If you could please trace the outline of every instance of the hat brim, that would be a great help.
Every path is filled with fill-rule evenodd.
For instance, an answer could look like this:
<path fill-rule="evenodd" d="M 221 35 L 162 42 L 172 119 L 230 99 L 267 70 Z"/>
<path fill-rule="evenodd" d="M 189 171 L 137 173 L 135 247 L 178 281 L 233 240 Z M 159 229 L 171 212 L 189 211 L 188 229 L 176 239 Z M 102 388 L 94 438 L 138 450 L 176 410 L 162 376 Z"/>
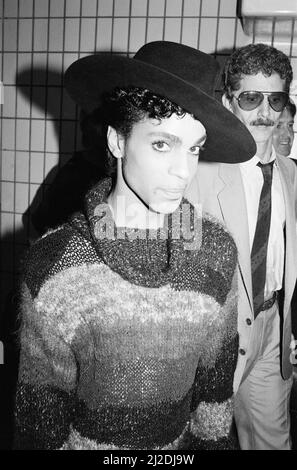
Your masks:
<path fill-rule="evenodd" d="M 116 87 L 126 87 L 133 86 L 148 89 L 154 93 L 165 97 L 177 104 L 196 117 L 206 128 L 207 138 L 205 149 L 201 154 L 201 159 L 209 161 L 232 163 L 238 163 L 246 161 L 256 154 L 256 144 L 250 133 L 237 117 L 225 108 L 221 103 L 198 88 L 175 75 L 153 65 L 138 60 L 120 56 L 109 56 L 97 54 L 85 57 L 73 63 L 65 73 L 64 83 L 67 91 L 73 100 L 86 112 L 90 112 L 100 106 L 102 94 L 110 91 Z"/>

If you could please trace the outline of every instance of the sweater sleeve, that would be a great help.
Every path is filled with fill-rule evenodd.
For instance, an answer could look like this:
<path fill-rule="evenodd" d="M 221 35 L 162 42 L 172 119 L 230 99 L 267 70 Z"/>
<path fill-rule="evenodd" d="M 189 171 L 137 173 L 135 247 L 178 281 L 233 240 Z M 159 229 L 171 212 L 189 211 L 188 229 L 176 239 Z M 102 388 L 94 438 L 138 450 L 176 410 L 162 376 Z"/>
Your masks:
<path fill-rule="evenodd" d="M 75 398 L 77 375 L 77 368 L 74 354 L 66 340 L 56 326 L 54 321 L 50 321 L 36 309 L 30 291 L 24 282 L 21 291 L 20 313 L 21 317 L 20 340 L 20 359 L 15 408 L 15 426 L 14 449 L 58 449 L 62 447 L 68 436 L 75 406 Z"/>
<path fill-rule="evenodd" d="M 237 271 L 234 272 L 232 285 L 225 302 L 220 309 L 220 316 L 225 319 L 217 330 L 217 340 L 208 342 L 208 349 L 200 359 L 198 365 L 193 389 L 192 408 L 190 424 L 190 432 L 192 436 L 192 448 L 217 450 L 226 449 L 235 449 L 239 448 L 233 421 L 234 402 L 233 389 L 233 378 L 237 360 L 238 348 L 237 317 Z"/>

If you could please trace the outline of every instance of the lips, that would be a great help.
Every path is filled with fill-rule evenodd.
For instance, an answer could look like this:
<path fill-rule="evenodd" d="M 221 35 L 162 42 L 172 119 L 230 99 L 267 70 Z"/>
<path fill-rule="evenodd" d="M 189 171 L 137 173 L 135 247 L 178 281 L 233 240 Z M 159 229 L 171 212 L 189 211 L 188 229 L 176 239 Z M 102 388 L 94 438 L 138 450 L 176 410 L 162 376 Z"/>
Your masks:
<path fill-rule="evenodd" d="M 263 129 L 264 128 L 271 128 L 272 126 L 268 124 L 258 124 L 253 127 L 255 127 Z"/>
<path fill-rule="evenodd" d="M 181 188 L 183 189 L 162 189 L 162 191 L 166 196 L 170 198 L 175 199 L 182 197 L 183 194 L 185 190 L 185 188 Z"/>

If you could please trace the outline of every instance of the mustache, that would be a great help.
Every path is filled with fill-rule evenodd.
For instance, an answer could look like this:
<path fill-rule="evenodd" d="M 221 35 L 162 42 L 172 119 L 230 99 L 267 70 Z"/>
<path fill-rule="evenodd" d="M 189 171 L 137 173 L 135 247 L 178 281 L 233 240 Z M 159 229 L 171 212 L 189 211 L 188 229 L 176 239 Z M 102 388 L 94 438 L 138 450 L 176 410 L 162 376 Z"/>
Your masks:
<path fill-rule="evenodd" d="M 251 122 L 251 125 L 254 126 L 274 126 L 275 124 L 275 122 L 269 119 L 265 119 L 259 118 L 256 120 Z"/>

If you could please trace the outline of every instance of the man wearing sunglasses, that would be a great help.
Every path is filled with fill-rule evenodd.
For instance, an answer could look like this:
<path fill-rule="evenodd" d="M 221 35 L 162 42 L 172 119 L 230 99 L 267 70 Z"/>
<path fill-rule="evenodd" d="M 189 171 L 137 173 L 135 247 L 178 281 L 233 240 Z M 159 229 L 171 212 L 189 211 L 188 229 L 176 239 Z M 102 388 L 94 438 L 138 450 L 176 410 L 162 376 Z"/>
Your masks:
<path fill-rule="evenodd" d="M 234 381 L 236 396 L 235 418 L 241 449 L 291 449 L 290 436 L 289 400 L 292 383 L 292 366 L 290 362 L 291 324 L 291 314 L 290 305 L 297 274 L 297 245 L 296 228 L 297 174 L 295 165 L 290 159 L 276 154 L 272 144 L 273 132 L 289 99 L 289 88 L 292 77 L 292 69 L 288 57 L 273 47 L 262 44 L 252 44 L 236 50 L 227 61 L 224 73 L 224 87 L 223 104 L 245 124 L 257 143 L 257 153 L 252 159 L 242 164 L 232 165 L 199 163 L 199 170 L 190 190 L 189 199 L 201 201 L 203 209 L 220 219 L 232 234 L 237 244 L 239 259 L 238 327 L 240 339 L 238 360 Z"/>

